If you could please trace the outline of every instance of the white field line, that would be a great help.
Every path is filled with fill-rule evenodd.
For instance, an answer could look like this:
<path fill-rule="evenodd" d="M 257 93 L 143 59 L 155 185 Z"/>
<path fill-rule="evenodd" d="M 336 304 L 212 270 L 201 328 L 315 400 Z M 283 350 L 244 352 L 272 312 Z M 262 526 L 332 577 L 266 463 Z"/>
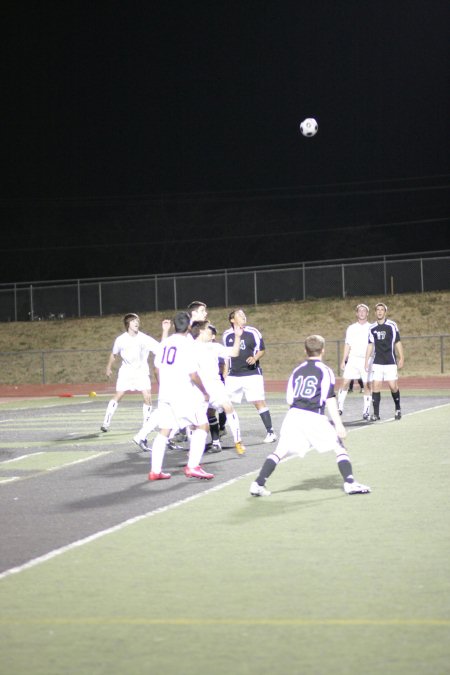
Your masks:
<path fill-rule="evenodd" d="M 35 453 L 31 453 L 21 456 L 17 457 L 7 460 L 3 461 L 0 463 L 0 467 L 6 464 L 22 460 L 32 456 L 35 456 L 44 454 L 44 451 L 40 451 Z"/>
<path fill-rule="evenodd" d="M 127 520 L 114 526 L 98 532 L 47 553 L 31 560 L 19 566 L 6 570 L 0 574 L 0 580 L 9 576 L 16 574 L 50 560 L 62 554 L 101 538 L 105 536 L 119 531 L 130 525 L 132 525 L 146 519 L 179 507 L 213 492 L 221 490 L 235 483 L 245 477 L 255 475 L 255 470 L 251 471 L 205 491 L 176 502 L 172 504 L 161 507 Z M 444 404 L 412 413 L 411 415 L 433 410 L 448 406 L 449 404 Z M 369 429 L 374 425 L 368 425 L 351 430 L 352 432 Z M 297 457 L 295 454 L 283 460 L 288 461 Z"/>

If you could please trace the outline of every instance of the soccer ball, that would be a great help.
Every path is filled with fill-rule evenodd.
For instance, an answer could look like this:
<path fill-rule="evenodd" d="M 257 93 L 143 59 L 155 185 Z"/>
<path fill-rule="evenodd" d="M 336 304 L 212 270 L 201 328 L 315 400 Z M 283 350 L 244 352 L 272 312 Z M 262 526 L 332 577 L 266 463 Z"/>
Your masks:
<path fill-rule="evenodd" d="M 318 129 L 318 125 L 317 121 L 313 118 L 305 118 L 300 124 L 300 130 L 303 136 L 308 137 L 312 137 L 317 133 Z"/>

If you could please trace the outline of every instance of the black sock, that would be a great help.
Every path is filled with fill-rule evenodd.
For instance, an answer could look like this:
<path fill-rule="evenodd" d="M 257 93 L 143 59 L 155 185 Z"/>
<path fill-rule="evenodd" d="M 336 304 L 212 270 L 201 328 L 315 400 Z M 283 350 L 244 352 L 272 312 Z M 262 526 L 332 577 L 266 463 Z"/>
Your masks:
<path fill-rule="evenodd" d="M 227 417 L 225 412 L 224 411 L 220 411 L 218 416 L 219 420 L 219 426 L 221 430 L 225 428 L 226 424 Z"/>
<path fill-rule="evenodd" d="M 275 469 L 280 460 L 278 456 L 274 454 L 270 454 L 266 459 L 261 469 L 256 481 L 260 486 L 264 486 L 266 481 Z"/>
<path fill-rule="evenodd" d="M 381 397 L 381 393 L 379 392 L 373 392 L 372 395 L 373 411 L 376 416 L 379 416 L 380 403 Z"/>
<path fill-rule="evenodd" d="M 344 459 L 338 462 L 338 467 L 341 474 L 345 482 L 351 482 L 349 483 L 355 482 L 352 473 L 352 467 L 351 463 L 348 459 Z"/>
<path fill-rule="evenodd" d="M 264 409 L 264 410 L 259 412 L 260 416 L 265 427 L 267 431 L 268 432 L 273 432 L 271 417 L 270 412 L 268 408 Z"/>
<path fill-rule="evenodd" d="M 209 426 L 212 440 L 214 441 L 219 439 L 219 424 L 217 420 L 217 418 L 214 414 L 214 416 L 208 417 Z"/>
<path fill-rule="evenodd" d="M 395 406 L 395 410 L 400 410 L 400 392 L 398 389 L 397 392 L 391 392 L 392 397 L 394 401 Z"/>

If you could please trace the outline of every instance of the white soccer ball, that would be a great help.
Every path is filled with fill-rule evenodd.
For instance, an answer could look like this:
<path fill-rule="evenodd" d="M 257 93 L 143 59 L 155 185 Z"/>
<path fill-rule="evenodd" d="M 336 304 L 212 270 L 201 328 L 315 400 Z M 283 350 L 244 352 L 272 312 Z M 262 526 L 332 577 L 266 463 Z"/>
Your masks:
<path fill-rule="evenodd" d="M 308 137 L 312 137 L 317 133 L 318 129 L 318 125 L 317 121 L 313 118 L 305 118 L 300 124 L 300 130 L 303 136 Z"/>

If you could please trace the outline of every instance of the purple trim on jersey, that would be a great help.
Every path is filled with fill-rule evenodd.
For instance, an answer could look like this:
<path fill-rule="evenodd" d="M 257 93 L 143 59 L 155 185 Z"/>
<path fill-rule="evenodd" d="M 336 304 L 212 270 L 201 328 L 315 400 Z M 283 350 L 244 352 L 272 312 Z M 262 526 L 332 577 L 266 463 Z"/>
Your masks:
<path fill-rule="evenodd" d="M 240 351 L 238 357 L 230 357 L 230 369 L 228 375 L 234 376 L 262 375 L 262 370 L 258 361 L 253 365 L 248 365 L 245 360 L 259 351 L 265 350 L 264 340 L 259 330 L 250 326 L 246 326 L 240 339 Z M 235 337 L 234 328 L 229 328 L 223 334 L 223 344 L 228 347 L 233 347 Z"/>
<path fill-rule="evenodd" d="M 326 400 L 335 396 L 334 386 L 335 382 L 335 377 L 333 371 L 319 359 L 307 359 L 293 370 L 288 382 L 286 399 L 288 404 L 293 408 L 304 410 L 324 415 Z"/>
<path fill-rule="evenodd" d="M 369 332 L 369 343 L 374 344 L 374 358 L 373 363 L 379 365 L 396 365 L 395 344 L 400 341 L 400 336 L 397 325 L 394 321 L 387 319 L 381 324 L 377 322 L 370 325 Z"/>

